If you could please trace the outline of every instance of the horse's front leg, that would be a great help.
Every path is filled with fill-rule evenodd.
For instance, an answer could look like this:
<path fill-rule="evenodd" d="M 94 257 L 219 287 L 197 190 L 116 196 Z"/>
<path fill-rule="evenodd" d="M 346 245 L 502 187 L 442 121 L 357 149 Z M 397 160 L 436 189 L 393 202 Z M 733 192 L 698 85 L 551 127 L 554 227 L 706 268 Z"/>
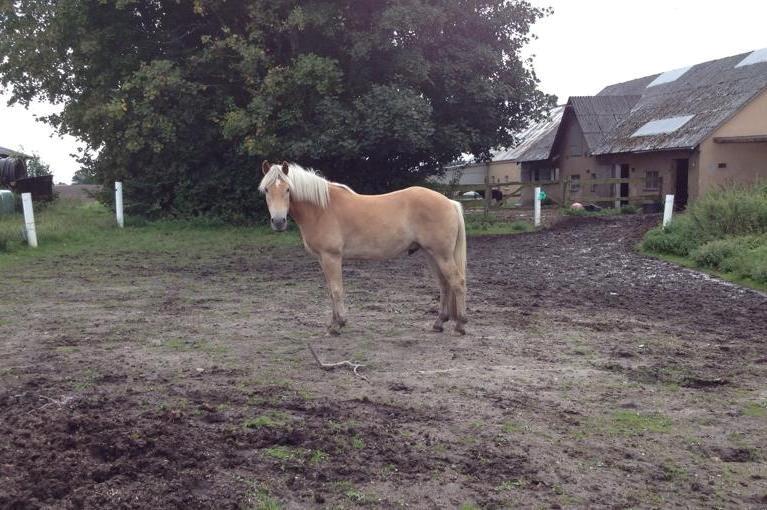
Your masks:
<path fill-rule="evenodd" d="M 344 303 L 342 272 L 342 256 L 333 254 L 322 254 L 320 257 L 320 263 L 325 277 L 333 308 L 332 320 L 328 328 L 330 335 L 336 335 L 340 334 L 340 330 L 346 323 L 346 313 Z"/>

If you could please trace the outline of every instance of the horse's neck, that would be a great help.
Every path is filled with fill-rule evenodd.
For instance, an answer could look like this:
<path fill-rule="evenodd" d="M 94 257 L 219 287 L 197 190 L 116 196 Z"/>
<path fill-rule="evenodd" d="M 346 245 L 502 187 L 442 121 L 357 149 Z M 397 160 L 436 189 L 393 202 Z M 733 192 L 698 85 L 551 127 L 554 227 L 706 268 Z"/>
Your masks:
<path fill-rule="evenodd" d="M 323 210 L 319 206 L 307 201 L 291 201 L 290 206 L 289 213 L 295 222 L 300 226 L 308 225 L 317 220 Z"/>

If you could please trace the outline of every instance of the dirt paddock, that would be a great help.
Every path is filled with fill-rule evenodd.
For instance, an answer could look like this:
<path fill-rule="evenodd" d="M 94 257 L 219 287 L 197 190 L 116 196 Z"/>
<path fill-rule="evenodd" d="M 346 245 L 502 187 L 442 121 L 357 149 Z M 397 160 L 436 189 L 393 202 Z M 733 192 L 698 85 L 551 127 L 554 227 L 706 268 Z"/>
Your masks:
<path fill-rule="evenodd" d="M 767 296 L 641 256 L 631 248 L 657 217 L 568 219 L 549 230 L 506 237 L 477 237 L 469 239 L 469 335 L 430 333 L 439 295 L 420 254 L 385 262 L 351 262 L 345 266 L 350 322 L 341 338 L 323 336 L 330 312 L 318 265 L 298 247 L 251 247 L 214 255 L 133 252 L 36 262 L 5 275 L 0 337 L 0 508 L 355 508 L 359 506 L 429 508 L 764 508 L 767 504 Z M 366 382 L 347 370 L 319 371 L 305 345 L 310 340 L 324 361 L 352 359 L 365 364 Z"/>

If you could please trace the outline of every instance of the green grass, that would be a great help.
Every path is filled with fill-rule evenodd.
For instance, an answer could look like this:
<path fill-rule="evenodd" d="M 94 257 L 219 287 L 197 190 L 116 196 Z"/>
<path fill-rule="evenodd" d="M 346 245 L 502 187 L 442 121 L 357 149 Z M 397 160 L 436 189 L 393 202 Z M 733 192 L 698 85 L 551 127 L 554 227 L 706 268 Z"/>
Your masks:
<path fill-rule="evenodd" d="M 767 289 L 767 182 L 752 186 L 734 186 L 713 191 L 701 197 L 693 203 L 686 213 L 677 215 L 666 228 L 658 227 L 649 231 L 641 244 L 641 249 L 646 253 L 664 258 L 679 257 L 678 263 L 690 267 L 702 269 L 734 282 L 741 283 L 763 290 Z"/>
<path fill-rule="evenodd" d="M 127 217 L 125 229 L 117 228 L 114 213 L 100 203 L 59 200 L 50 205 L 36 206 L 35 219 L 39 247 L 29 248 L 22 238 L 23 218 L 21 214 L 0 216 L 0 270 L 37 259 L 92 253 L 107 257 L 128 252 L 194 254 L 227 252 L 243 246 L 301 246 L 300 236 L 294 224 L 285 233 L 274 233 L 265 222 L 251 226 L 238 226 L 207 218 L 148 221 L 141 218 Z M 511 234 L 533 230 L 532 224 L 523 221 L 507 222 L 476 214 L 466 214 L 467 235 Z"/>
<path fill-rule="evenodd" d="M 290 447 L 284 446 L 275 446 L 263 450 L 265 454 L 269 457 L 280 460 L 291 460 L 301 455 L 301 451 L 295 449 Z"/>
<path fill-rule="evenodd" d="M 767 417 L 767 401 L 757 403 L 750 403 L 746 405 L 743 409 L 743 415 L 751 417 Z"/>
<path fill-rule="evenodd" d="M 247 429 L 272 428 L 281 428 L 288 424 L 290 418 L 287 414 L 280 412 L 275 411 L 258 416 L 257 418 L 246 419 L 243 423 L 243 427 Z"/>
<path fill-rule="evenodd" d="M 649 251 L 640 245 L 639 251 L 648 256 L 673 263 L 686 268 L 698 270 L 727 281 L 765 292 L 767 292 L 767 285 L 732 273 L 727 273 L 700 266 L 691 259 L 686 257 Z"/>
<path fill-rule="evenodd" d="M 226 252 L 240 246 L 255 245 L 300 245 L 299 233 L 294 228 L 284 233 L 273 233 L 267 224 L 252 226 L 235 226 L 208 219 L 144 221 L 138 218 L 127 218 L 124 230 L 117 228 L 113 213 L 101 204 L 93 202 L 77 202 L 61 200 L 50 205 L 36 209 L 35 214 L 38 248 L 30 248 L 23 242 L 21 231 L 24 223 L 21 214 L 0 216 L 0 270 L 38 258 L 93 252 L 106 256 L 128 252 L 162 253 L 167 252 L 175 253 Z"/>
<path fill-rule="evenodd" d="M 476 235 L 504 235 L 513 234 L 530 231 L 534 229 L 533 225 L 527 221 L 518 220 L 511 222 L 501 220 L 492 215 L 486 216 L 482 213 L 474 214 L 469 213 L 465 217 L 467 235 L 471 236 Z"/>
<path fill-rule="evenodd" d="M 670 419 L 660 414 L 655 413 L 651 414 L 645 414 L 629 410 L 619 410 L 607 416 L 600 416 L 584 422 L 581 433 L 585 435 L 595 434 L 599 435 L 616 436 L 636 436 L 648 434 L 666 433 L 670 431 L 672 423 Z"/>

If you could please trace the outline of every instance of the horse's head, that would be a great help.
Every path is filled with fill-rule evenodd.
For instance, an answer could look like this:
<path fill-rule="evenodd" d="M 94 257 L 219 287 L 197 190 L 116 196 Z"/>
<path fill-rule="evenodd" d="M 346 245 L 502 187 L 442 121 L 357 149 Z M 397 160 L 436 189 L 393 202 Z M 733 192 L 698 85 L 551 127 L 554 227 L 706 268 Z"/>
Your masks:
<path fill-rule="evenodd" d="M 260 189 L 265 194 L 267 204 L 271 218 L 271 226 L 274 231 L 285 231 L 287 228 L 287 216 L 290 204 L 290 179 L 288 179 L 289 166 L 287 162 L 283 162 L 281 166 L 275 165 L 271 165 L 268 161 L 264 161 L 262 165 L 262 171 L 264 175 Z"/>

